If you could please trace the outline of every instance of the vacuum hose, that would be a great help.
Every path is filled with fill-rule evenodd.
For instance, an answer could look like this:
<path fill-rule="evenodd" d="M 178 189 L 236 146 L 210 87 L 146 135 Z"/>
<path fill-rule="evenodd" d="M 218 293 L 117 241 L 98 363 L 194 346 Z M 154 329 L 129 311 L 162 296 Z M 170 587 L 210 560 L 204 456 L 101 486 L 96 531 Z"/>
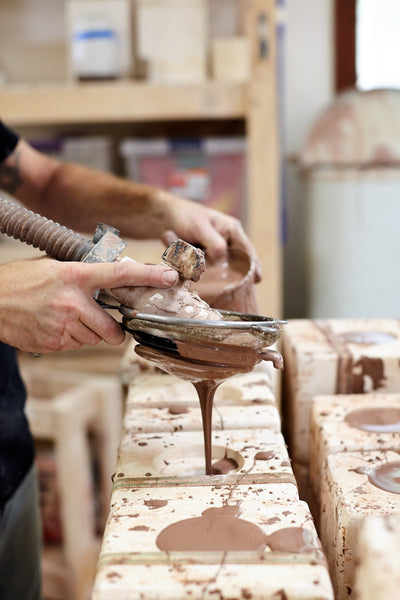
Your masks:
<path fill-rule="evenodd" d="M 0 198 L 0 232 L 33 246 L 34 247 L 61 261 L 80 261 L 91 249 L 94 245 L 91 240 L 55 222 L 24 208 L 13 202 Z"/>

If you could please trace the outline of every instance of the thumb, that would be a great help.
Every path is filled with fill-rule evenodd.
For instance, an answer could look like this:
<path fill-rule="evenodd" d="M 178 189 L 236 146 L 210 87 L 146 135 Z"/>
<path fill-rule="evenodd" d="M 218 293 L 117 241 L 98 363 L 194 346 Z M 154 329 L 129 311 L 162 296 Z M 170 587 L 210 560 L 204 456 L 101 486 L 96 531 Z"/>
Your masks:
<path fill-rule="evenodd" d="M 82 282 L 83 286 L 93 292 L 98 289 L 114 288 L 119 287 L 146 286 L 164 288 L 173 286 L 178 282 L 179 276 L 175 270 L 163 265 L 149 265 L 131 261 L 123 262 L 119 261 L 110 263 L 80 263 Z"/>

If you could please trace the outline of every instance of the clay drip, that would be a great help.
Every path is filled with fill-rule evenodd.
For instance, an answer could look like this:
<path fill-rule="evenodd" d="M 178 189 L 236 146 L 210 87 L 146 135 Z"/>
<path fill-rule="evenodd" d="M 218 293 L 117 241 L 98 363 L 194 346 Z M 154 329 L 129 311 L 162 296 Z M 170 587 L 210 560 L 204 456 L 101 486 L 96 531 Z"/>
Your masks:
<path fill-rule="evenodd" d="M 176 551 L 259 551 L 264 549 L 266 545 L 266 536 L 258 526 L 248 521 L 239 518 L 240 511 L 238 506 L 225 505 L 221 507 L 207 508 L 200 517 L 188 519 L 176 522 L 164 529 L 157 538 L 156 543 L 160 550 L 169 552 Z"/>
<path fill-rule="evenodd" d="M 350 426 L 370 432 L 381 433 L 400 433 L 400 409 L 387 407 L 376 407 L 378 408 L 361 409 L 352 411 L 346 415 L 344 421 Z"/>
<path fill-rule="evenodd" d="M 377 467 L 373 468 L 366 466 L 362 466 L 355 469 L 356 473 L 368 475 L 369 482 L 379 488 L 392 493 L 400 494 L 400 461 L 393 461 Z"/>

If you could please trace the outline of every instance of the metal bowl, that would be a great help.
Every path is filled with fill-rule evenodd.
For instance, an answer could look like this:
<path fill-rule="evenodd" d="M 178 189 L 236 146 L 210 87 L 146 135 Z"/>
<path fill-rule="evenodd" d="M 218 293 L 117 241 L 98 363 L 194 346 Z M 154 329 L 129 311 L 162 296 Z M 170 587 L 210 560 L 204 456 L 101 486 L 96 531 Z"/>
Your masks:
<path fill-rule="evenodd" d="M 218 310 L 224 320 L 218 321 L 190 319 L 141 313 L 136 313 L 131 309 L 124 306 L 119 309 L 123 315 L 123 327 L 132 334 L 143 333 L 161 339 L 159 343 L 167 348 L 170 342 L 178 341 L 210 345 L 237 345 L 257 349 L 265 348 L 275 344 L 281 335 L 284 321 L 268 317 L 230 311 Z"/>

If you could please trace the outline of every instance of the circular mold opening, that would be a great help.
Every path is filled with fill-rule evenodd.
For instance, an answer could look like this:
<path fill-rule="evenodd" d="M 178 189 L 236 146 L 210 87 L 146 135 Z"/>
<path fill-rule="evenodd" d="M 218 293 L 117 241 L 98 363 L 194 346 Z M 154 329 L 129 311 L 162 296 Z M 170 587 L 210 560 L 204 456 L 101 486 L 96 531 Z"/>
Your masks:
<path fill-rule="evenodd" d="M 379 331 L 351 331 L 340 334 L 341 339 L 348 343 L 371 345 L 386 344 L 394 341 L 398 338 L 396 336 L 390 333 Z"/>
<path fill-rule="evenodd" d="M 205 462 L 204 445 L 198 445 L 190 445 L 182 447 L 174 447 L 163 452 L 155 457 L 153 463 L 159 475 L 166 476 L 205 476 Z M 234 460 L 237 463 L 238 467 L 230 472 L 238 472 L 243 468 L 245 460 L 240 453 L 224 446 L 212 446 L 212 464 L 225 458 Z"/>

